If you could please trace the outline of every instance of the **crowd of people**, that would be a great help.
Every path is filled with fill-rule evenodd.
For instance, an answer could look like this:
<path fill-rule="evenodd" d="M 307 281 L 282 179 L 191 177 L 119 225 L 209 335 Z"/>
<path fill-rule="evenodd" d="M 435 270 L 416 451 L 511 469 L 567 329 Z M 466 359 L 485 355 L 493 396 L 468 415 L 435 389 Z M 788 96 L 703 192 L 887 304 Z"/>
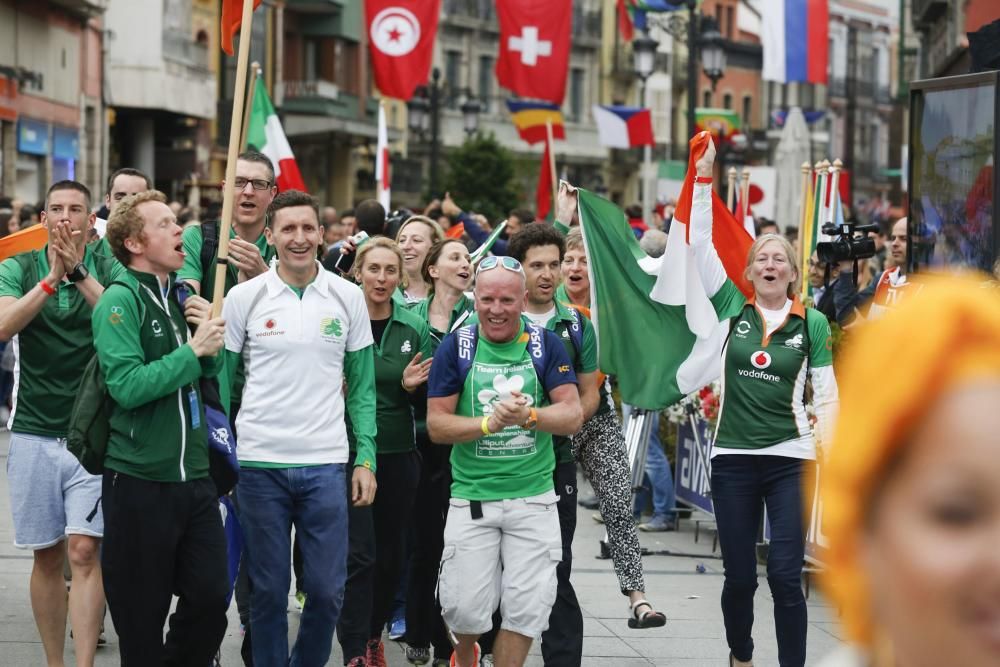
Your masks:
<path fill-rule="evenodd" d="M 385 629 L 405 641 L 409 663 L 466 667 L 523 665 L 535 640 L 548 667 L 575 666 L 583 661 L 583 617 L 571 577 L 579 465 L 594 489 L 629 628 L 662 627 L 669 619 L 647 598 L 628 455 L 610 378 L 599 370 L 586 255 L 573 188 L 560 187 L 554 223 L 534 221 L 529 211 L 514 210 L 494 243 L 489 221 L 463 210 L 449 194 L 420 212 L 388 211 L 371 199 L 339 212 L 301 191 L 277 192 L 273 164 L 253 150 L 238 156 L 231 226 L 208 220 L 181 225 L 181 215 L 138 169 L 121 169 L 110 176 L 102 212 L 86 187 L 72 180 L 52 184 L 40 212 L 49 243 L 0 263 L 0 339 L 16 341 L 17 368 L 8 468 L 16 547 L 32 550 L 31 603 L 48 665 L 61 665 L 68 617 L 78 665 L 92 665 L 107 605 L 116 631 L 122 664 L 216 665 L 234 582 L 246 665 L 326 665 L 335 635 L 349 667 L 385 666 Z M 850 265 L 808 264 L 814 300 L 803 304 L 797 249 L 787 237 L 761 229 L 746 263 L 749 297 L 727 276 L 712 241 L 712 146 L 696 165 L 690 234 L 697 272 L 728 335 L 722 353 L 722 409 L 712 447 L 711 486 L 725 573 L 721 601 L 730 666 L 752 666 L 757 531 L 766 508 L 771 534 L 767 567 L 781 666 L 800 667 L 806 662 L 807 609 L 801 585 L 808 504 L 803 485 L 833 438 L 839 400 L 831 328 L 882 317 L 921 290 L 905 276 L 906 220 L 896 223 L 883 251 L 885 267 L 859 290 Z M 873 635 L 858 618 L 878 617 L 886 632 L 902 639 L 908 630 L 906 582 L 878 576 L 861 585 L 854 551 L 837 552 L 836 573 L 868 596 L 873 589 L 894 603 L 873 609 L 842 594 L 852 634 L 864 645 Z M 67 436 L 78 427 L 81 380 L 93 372 L 101 379 L 107 434 L 99 469 L 85 469 L 67 446 Z M 669 530 L 676 520 L 668 464 L 658 440 L 648 454 L 654 513 L 645 530 Z M 836 527 L 855 542 L 860 500 L 846 491 L 861 472 L 841 463 L 832 497 L 850 510 Z M 220 472 L 219 431 L 235 435 L 240 479 L 231 493 Z M 648 255 L 663 254 L 665 232 L 630 222 Z M 243 539 L 235 542 L 220 519 L 219 495 L 230 496 Z M 293 576 L 301 613 L 297 637 L 289 648 L 287 607 Z M 899 545 L 879 513 L 869 528 L 888 554 Z M 969 353 L 949 386 L 961 388 L 980 374 Z M 889 486 L 876 507 L 905 502 L 907 487 Z M 880 471 L 881 458 L 864 470 L 866 488 Z M 224 284 L 224 303 L 211 303 L 217 278 Z M 856 416 L 836 436 L 860 433 Z M 890 571 L 892 564 L 874 557 L 864 563 Z M 968 665 L 986 664 L 973 646 Z"/>

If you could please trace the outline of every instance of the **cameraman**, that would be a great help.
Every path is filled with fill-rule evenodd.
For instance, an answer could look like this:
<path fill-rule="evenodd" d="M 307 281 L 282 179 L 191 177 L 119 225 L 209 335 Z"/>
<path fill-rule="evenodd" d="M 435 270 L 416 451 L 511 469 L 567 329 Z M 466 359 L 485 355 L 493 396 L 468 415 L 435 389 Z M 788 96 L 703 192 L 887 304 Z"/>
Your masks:
<path fill-rule="evenodd" d="M 889 255 L 886 259 L 886 269 L 866 287 L 859 292 L 854 282 L 854 261 L 841 262 L 837 280 L 832 284 L 838 322 L 849 323 L 858 317 L 865 319 L 877 317 L 903 297 L 903 292 L 908 285 L 905 273 L 907 253 L 907 218 L 903 217 L 894 224 L 889 239 Z"/>

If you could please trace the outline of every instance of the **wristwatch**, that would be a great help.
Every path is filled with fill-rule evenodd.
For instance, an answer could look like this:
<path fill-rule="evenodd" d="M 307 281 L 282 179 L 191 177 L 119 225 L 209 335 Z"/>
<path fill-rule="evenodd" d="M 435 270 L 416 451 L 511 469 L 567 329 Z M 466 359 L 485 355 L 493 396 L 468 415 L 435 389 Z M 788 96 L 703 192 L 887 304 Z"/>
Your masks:
<path fill-rule="evenodd" d="M 76 283 L 86 279 L 90 274 L 89 270 L 83 262 L 79 262 L 67 275 L 68 280 L 73 283 Z"/>
<path fill-rule="evenodd" d="M 538 421 L 537 416 L 537 410 L 534 408 L 529 408 L 529 416 L 523 425 L 524 428 L 531 430 L 536 429 Z"/>

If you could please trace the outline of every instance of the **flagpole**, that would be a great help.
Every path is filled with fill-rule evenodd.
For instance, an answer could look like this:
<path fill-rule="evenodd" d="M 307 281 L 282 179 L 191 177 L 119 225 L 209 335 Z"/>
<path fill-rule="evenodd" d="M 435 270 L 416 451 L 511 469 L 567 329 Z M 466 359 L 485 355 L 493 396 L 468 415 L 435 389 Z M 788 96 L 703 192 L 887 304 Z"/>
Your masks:
<path fill-rule="evenodd" d="M 552 200 L 551 209 L 553 213 L 553 219 L 555 219 L 555 207 L 557 199 L 557 189 L 558 185 L 556 165 L 554 153 L 554 141 L 551 120 L 547 119 L 546 124 L 547 140 L 548 142 L 549 166 L 551 172 L 552 192 Z M 568 225 L 572 221 L 561 221 Z"/>
<path fill-rule="evenodd" d="M 216 270 L 212 301 L 211 317 L 215 318 L 220 316 L 223 303 L 225 281 L 227 274 L 229 237 L 231 229 L 235 195 L 234 185 L 241 130 L 240 124 L 244 108 L 247 78 L 247 67 L 249 59 L 250 40 L 253 11 L 253 0 L 243 0 L 239 47 L 229 141 L 228 146 L 223 195 L 223 204 L 219 229 L 219 242 L 217 263 L 222 270 Z"/>
<path fill-rule="evenodd" d="M 836 211 L 839 182 L 840 173 L 843 167 L 843 163 L 838 157 L 833 163 L 829 170 L 831 175 L 830 178 L 830 188 L 829 193 L 831 204 L 826 212 L 826 223 L 833 223 L 836 217 Z"/>
<path fill-rule="evenodd" d="M 730 167 L 727 173 L 728 178 L 727 197 L 727 209 L 731 212 L 733 211 L 735 188 L 735 183 L 737 179 L 737 171 L 735 167 Z"/>
<path fill-rule="evenodd" d="M 247 138 L 249 123 L 255 96 L 255 87 L 257 79 L 260 73 L 260 64 L 255 61 L 250 66 L 250 80 L 247 89 L 247 100 L 245 106 L 241 131 L 239 147 L 240 152 L 246 150 L 247 144 Z"/>
<path fill-rule="evenodd" d="M 806 249 L 806 245 L 811 243 L 811 229 L 807 218 L 808 206 L 809 184 L 811 176 L 811 168 L 808 161 L 803 163 L 801 168 L 802 182 L 799 217 L 800 239 L 800 263 L 801 271 L 800 275 L 802 284 L 801 295 L 804 300 L 808 294 L 808 270 L 811 257 L 811 248 Z"/>
<path fill-rule="evenodd" d="M 739 219 L 740 225 L 745 227 L 745 223 L 749 207 L 748 196 L 749 190 L 750 172 L 748 168 L 744 168 L 741 177 L 742 182 L 741 187 L 740 214 L 740 218 Z"/>
<path fill-rule="evenodd" d="M 827 202 L 829 194 L 829 179 L 831 163 L 828 159 L 824 159 L 821 164 L 821 173 L 823 177 L 823 186 L 819 206 L 819 214 L 816 219 L 821 227 L 813 232 L 818 236 L 822 231 L 822 223 L 826 220 L 827 208 Z"/>

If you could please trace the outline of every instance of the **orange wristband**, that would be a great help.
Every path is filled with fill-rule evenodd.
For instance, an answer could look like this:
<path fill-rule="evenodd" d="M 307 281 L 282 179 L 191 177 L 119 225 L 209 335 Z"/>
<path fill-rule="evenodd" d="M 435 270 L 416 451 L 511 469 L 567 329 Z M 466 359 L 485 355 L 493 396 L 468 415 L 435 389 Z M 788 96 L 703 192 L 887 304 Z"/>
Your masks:
<path fill-rule="evenodd" d="M 44 280 L 40 280 L 38 284 L 48 296 L 56 295 L 56 289 L 48 285 Z"/>

